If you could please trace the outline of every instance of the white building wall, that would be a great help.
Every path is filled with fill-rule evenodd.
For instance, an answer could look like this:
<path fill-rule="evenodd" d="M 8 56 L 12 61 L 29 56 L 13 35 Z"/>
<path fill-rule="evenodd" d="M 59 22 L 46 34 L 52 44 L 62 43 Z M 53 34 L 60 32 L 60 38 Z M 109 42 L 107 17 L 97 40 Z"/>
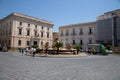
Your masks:
<path fill-rule="evenodd" d="M 66 43 L 70 43 L 73 44 L 73 41 L 74 39 L 76 44 L 74 45 L 81 45 L 80 42 L 81 39 L 83 43 L 82 45 L 83 49 L 86 49 L 88 44 L 89 44 L 89 39 L 91 39 L 91 43 L 96 43 L 95 36 L 95 32 L 96 22 L 91 22 L 87 23 L 75 24 L 74 25 L 62 26 L 59 28 L 60 37 L 60 41 L 64 44 L 64 48 Z M 92 34 L 89 34 L 89 29 L 93 30 L 92 31 Z M 69 32 L 69 35 L 66 35 L 66 30 L 70 31 Z M 75 33 L 76 34 L 72 35 L 73 31 L 74 28 L 75 29 Z M 82 29 L 83 34 L 80 34 L 80 29 Z M 62 34 L 62 30 L 63 32 L 63 37 Z"/>
<path fill-rule="evenodd" d="M 6 29 L 10 29 L 11 33 L 11 35 L 9 35 L 10 39 L 10 43 L 11 42 L 9 46 L 11 47 L 18 48 L 31 47 L 32 44 L 33 46 L 33 42 L 35 39 L 38 43 L 38 46 L 41 48 L 42 47 L 41 42 L 43 42 L 43 46 L 46 42 L 49 42 L 49 46 L 52 46 L 53 38 L 53 34 L 52 36 L 53 30 L 53 23 L 43 20 L 42 20 L 28 16 L 16 13 L 14 13 L 12 14 L 7 17 L 3 19 L 2 20 L 0 23 L 1 24 L 3 24 L 5 21 L 5 25 L 6 25 L 9 20 L 10 20 L 11 24 L 12 25 L 8 24 L 9 28 L 6 28 L 6 26 L 3 28 Z M 19 28 L 22 28 L 22 35 L 20 35 L 18 34 L 19 30 Z M 30 30 L 30 34 L 31 35 L 27 36 L 27 31 L 28 27 Z M 36 37 L 34 34 L 35 29 L 37 32 L 37 34 L 40 35 Z M 41 31 L 43 31 L 44 32 L 43 37 L 41 37 Z M 21 40 L 21 45 L 18 45 L 18 40 Z M 30 41 L 30 45 L 28 46 L 27 47 L 27 43 L 25 42 Z M 1 33 L 2 35 L 1 34 L 0 38 L 4 36 L 5 35 Z M 47 33 L 49 33 L 49 38 L 47 38 Z M 0 30 L 3 31 L 1 28 L 4 26 L 0 26 Z M 20 22 L 22 22 L 22 25 L 20 25 Z M 28 25 L 28 24 L 30 24 L 29 28 Z M 37 28 L 34 26 L 37 25 Z M 6 38 L 3 40 L 7 40 Z M 43 26 L 43 30 L 42 28 Z M 3 33 L 5 33 L 4 31 Z"/>

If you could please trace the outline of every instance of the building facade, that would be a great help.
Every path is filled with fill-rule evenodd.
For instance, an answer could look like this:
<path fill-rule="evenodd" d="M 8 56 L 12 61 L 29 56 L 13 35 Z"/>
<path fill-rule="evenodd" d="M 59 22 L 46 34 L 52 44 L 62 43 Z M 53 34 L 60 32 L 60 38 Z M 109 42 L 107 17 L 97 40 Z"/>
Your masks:
<path fill-rule="evenodd" d="M 120 46 L 120 9 L 119 9 L 117 10 L 116 10 L 104 13 L 103 15 L 98 16 L 97 20 L 96 35 L 97 35 L 96 39 L 98 43 L 108 43 L 109 45 L 116 46 Z"/>
<path fill-rule="evenodd" d="M 96 22 L 89 22 L 85 23 L 75 24 L 64 26 L 60 26 L 59 29 L 59 36 L 60 34 L 59 39 L 61 43 L 62 41 L 64 48 L 65 46 L 65 44 L 69 43 L 73 45 L 81 45 L 83 49 L 86 49 L 88 44 L 95 43 L 96 43 L 95 37 L 96 35 L 94 34 L 96 34 L 95 30 L 96 26 Z"/>
<path fill-rule="evenodd" d="M 5 45 L 12 48 L 20 48 L 31 47 L 32 45 L 36 45 L 40 48 L 43 47 L 46 42 L 48 42 L 50 46 L 51 44 L 52 46 L 53 39 L 52 41 L 53 37 L 53 23 L 45 20 L 40 19 L 25 15 L 17 13 L 13 13 L 4 18 L 0 21 L 0 44 Z"/>
<path fill-rule="evenodd" d="M 53 32 L 53 45 L 57 42 L 59 41 L 59 33 L 57 32 Z"/>

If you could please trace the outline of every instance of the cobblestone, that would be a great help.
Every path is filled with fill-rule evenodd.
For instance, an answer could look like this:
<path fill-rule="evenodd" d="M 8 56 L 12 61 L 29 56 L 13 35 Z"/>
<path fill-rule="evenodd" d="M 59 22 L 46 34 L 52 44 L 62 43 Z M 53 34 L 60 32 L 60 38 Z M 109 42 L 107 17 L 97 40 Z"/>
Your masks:
<path fill-rule="evenodd" d="M 120 80 L 120 57 L 118 56 L 108 55 L 110 56 L 96 56 L 78 57 L 72 57 L 68 58 L 60 57 L 61 58 L 57 57 L 53 58 L 54 57 L 34 57 L 34 58 L 30 56 L 26 56 L 22 54 L 18 53 L 14 53 L 6 52 L 8 53 L 0 52 L 0 80 Z"/>

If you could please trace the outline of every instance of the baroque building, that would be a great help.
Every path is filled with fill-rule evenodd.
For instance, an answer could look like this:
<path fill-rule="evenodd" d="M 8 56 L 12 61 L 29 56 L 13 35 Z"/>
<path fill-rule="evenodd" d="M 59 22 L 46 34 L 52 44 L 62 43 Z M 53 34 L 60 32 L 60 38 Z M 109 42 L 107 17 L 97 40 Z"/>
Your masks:
<path fill-rule="evenodd" d="M 53 42 L 52 38 L 53 40 L 53 24 L 52 22 L 41 19 L 36 18 L 22 14 L 18 13 L 13 13 L 4 18 L 0 20 L 0 44 L 4 46 L 5 44 L 7 47 L 16 48 L 20 48 L 31 47 L 32 45 L 36 45 L 40 48 L 42 48 L 47 41 L 51 47 L 52 44 Z"/>
<path fill-rule="evenodd" d="M 73 45 L 73 46 L 80 45 L 81 45 L 83 49 L 87 49 L 87 45 L 89 44 L 96 43 L 96 34 L 95 36 L 96 32 L 95 30 L 96 26 L 96 22 L 89 22 L 85 23 L 73 24 L 70 25 L 62 26 L 59 27 L 59 39 L 61 43 L 62 41 L 64 48 L 66 44 L 69 43 Z"/>
<path fill-rule="evenodd" d="M 104 13 L 103 15 L 98 16 L 97 20 L 96 23 L 97 21 L 96 34 L 97 35 L 96 39 L 98 43 L 108 43 L 109 45 L 116 46 L 120 46 L 120 9 L 119 9 L 117 10 L 116 10 Z"/>
<path fill-rule="evenodd" d="M 57 42 L 59 41 L 59 33 L 57 32 L 53 32 L 53 45 Z"/>

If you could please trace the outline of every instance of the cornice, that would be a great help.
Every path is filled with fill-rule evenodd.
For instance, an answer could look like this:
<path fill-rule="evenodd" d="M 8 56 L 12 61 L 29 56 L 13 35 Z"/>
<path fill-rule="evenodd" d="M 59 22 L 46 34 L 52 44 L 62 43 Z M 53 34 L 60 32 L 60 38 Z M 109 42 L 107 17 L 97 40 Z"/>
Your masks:
<path fill-rule="evenodd" d="M 80 23 L 67 25 L 58 27 L 60 28 L 64 28 L 73 27 L 80 26 L 91 25 L 95 25 L 96 23 L 96 21 L 94 21 L 92 22 Z"/>
<path fill-rule="evenodd" d="M 14 16 L 24 18 L 32 20 L 43 23 L 49 24 L 53 26 L 54 24 L 52 22 L 45 20 L 33 17 L 19 13 L 15 12 L 12 13 L 1 20 L 2 21 L 10 17 Z"/>

